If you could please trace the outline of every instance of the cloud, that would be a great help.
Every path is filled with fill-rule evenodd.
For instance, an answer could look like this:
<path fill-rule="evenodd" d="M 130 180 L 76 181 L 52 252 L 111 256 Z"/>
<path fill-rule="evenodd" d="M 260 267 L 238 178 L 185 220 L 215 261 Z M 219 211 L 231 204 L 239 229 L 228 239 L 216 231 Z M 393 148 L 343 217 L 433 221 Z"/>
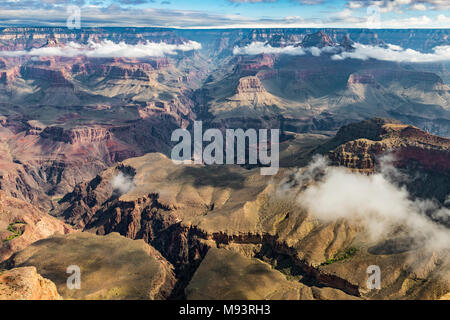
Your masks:
<path fill-rule="evenodd" d="M 273 3 L 271 2 L 276 2 L 279 0 L 228 0 L 229 2 L 236 3 L 263 3 L 268 2 Z"/>
<path fill-rule="evenodd" d="M 422 63 L 429 62 L 450 61 L 450 46 L 448 45 L 434 47 L 432 53 L 424 53 L 410 49 L 404 49 L 399 46 L 389 45 L 387 48 L 356 43 L 354 45 L 355 50 L 351 52 L 343 52 L 332 56 L 332 60 L 341 60 L 349 58 L 362 60 L 373 59 L 388 61 L 403 62 L 420 62 Z"/>
<path fill-rule="evenodd" d="M 243 47 L 234 47 L 233 52 L 234 55 L 246 55 L 269 54 L 304 55 L 309 53 L 315 56 L 319 56 L 324 53 L 333 54 L 330 58 L 334 60 L 355 59 L 364 60 L 373 59 L 398 62 L 418 63 L 450 61 L 450 46 L 447 45 L 434 47 L 432 53 L 424 53 L 411 49 L 404 49 L 399 45 L 388 44 L 384 47 L 379 46 L 365 45 L 358 43 L 353 43 L 354 51 L 344 51 L 339 47 L 333 47 L 327 46 L 323 48 L 312 47 L 310 48 L 296 47 L 292 45 L 284 47 L 273 47 L 263 42 L 253 42 Z"/>
<path fill-rule="evenodd" d="M 140 43 L 135 45 L 126 44 L 125 42 L 115 43 L 109 40 L 104 40 L 99 43 L 89 42 L 89 45 L 83 45 L 73 42 L 68 43 L 66 46 L 54 47 L 49 47 L 35 48 L 28 51 L 0 51 L 0 56 L 19 56 L 23 55 L 38 56 L 55 56 L 72 57 L 76 56 L 99 57 L 127 57 L 131 58 L 154 57 L 162 57 L 168 55 L 173 55 L 177 54 L 177 51 L 189 51 L 201 49 L 201 44 L 194 41 L 189 41 L 182 44 L 167 44 L 162 42 L 158 43 L 148 41 L 144 43 Z"/>
<path fill-rule="evenodd" d="M 335 47 L 325 47 L 321 49 L 316 47 L 304 48 L 299 46 L 297 47 L 291 45 L 284 47 L 273 47 L 263 42 L 253 42 L 248 45 L 244 47 L 234 47 L 233 52 L 234 55 L 246 55 L 269 54 L 276 54 L 299 55 L 303 55 L 307 53 L 310 53 L 315 56 L 321 56 L 319 55 L 324 52 L 331 53 L 336 53 L 339 49 Z"/>
<path fill-rule="evenodd" d="M 321 4 L 326 1 L 324 0 L 291 0 L 291 2 L 295 2 L 307 5 L 316 5 Z"/>
<path fill-rule="evenodd" d="M 425 5 L 422 3 L 418 3 L 411 6 L 413 7 L 410 7 L 414 10 L 422 11 L 426 11 L 427 9 L 426 5 Z"/>
<path fill-rule="evenodd" d="M 178 9 L 169 9 L 160 3 L 161 8 L 150 8 L 140 3 L 148 0 L 125 0 L 118 2 L 96 0 L 92 1 L 76 0 L 50 0 L 46 1 L 24 0 L 16 0 L 12 1 L 2 2 L 0 13 L 0 26 L 22 26 L 26 25 L 39 26 L 66 26 L 68 15 L 66 10 L 68 5 L 79 5 L 81 10 L 81 27 L 116 27 L 121 26 L 150 27 L 201 28 L 321 28 L 327 27 L 350 28 L 367 28 L 367 14 L 356 11 L 353 13 L 345 9 L 340 12 L 322 11 L 311 14 L 303 14 L 294 19 L 287 20 L 282 16 L 269 18 L 253 11 L 249 17 L 243 12 L 241 16 L 225 14 L 219 11 L 192 10 L 186 5 L 180 5 Z M 440 28 L 448 26 L 448 22 L 440 21 L 430 14 L 427 22 L 423 18 L 411 17 L 405 19 L 399 14 L 382 23 L 383 28 Z M 388 5 L 392 1 L 384 0 L 375 1 L 363 0 L 351 0 L 346 6 L 351 9 L 366 7 L 372 4 Z M 417 1 L 413 0 L 411 4 L 425 4 L 430 11 L 438 6 L 442 7 L 449 4 L 449 0 L 439 0 Z M 305 0 L 301 1 L 291 0 L 296 3 L 315 5 L 319 8 L 324 8 L 327 1 L 315 0 Z M 236 6 L 244 1 L 256 3 L 264 0 L 233 0 Z M 382 6 L 381 11 L 386 10 Z M 155 4 L 160 2 L 155 0 Z"/>
<path fill-rule="evenodd" d="M 282 195 L 290 192 L 297 194 L 296 199 L 299 205 L 305 209 L 310 214 L 321 221 L 328 222 L 344 219 L 363 227 L 372 241 L 379 241 L 402 234 L 421 241 L 424 245 L 433 250 L 450 248 L 450 230 L 444 226 L 434 221 L 430 217 L 448 222 L 450 218 L 450 210 L 437 204 L 430 200 L 413 200 L 407 190 L 396 183 L 395 178 L 402 175 L 395 168 L 383 169 L 375 174 L 369 175 L 352 172 L 346 168 L 329 166 L 326 158 L 322 156 L 316 156 L 310 164 L 296 173 L 290 182 L 284 182 L 281 188 Z"/>
<path fill-rule="evenodd" d="M 133 178 L 121 172 L 120 172 L 113 178 L 112 182 L 112 186 L 114 190 L 119 192 L 121 195 L 126 193 L 136 186 L 135 185 L 133 181 Z"/>
<path fill-rule="evenodd" d="M 234 47 L 233 52 L 234 55 L 255 55 L 264 53 L 267 54 L 280 54 L 299 55 L 303 55 L 306 53 L 302 47 L 287 46 L 285 47 L 274 47 L 267 45 L 263 42 L 253 42 L 248 45 L 244 47 Z"/>
<path fill-rule="evenodd" d="M 121 4 L 130 5 L 136 5 L 148 3 L 153 3 L 156 1 L 154 0 L 118 0 L 120 1 L 115 1 Z"/>
<path fill-rule="evenodd" d="M 351 0 L 347 2 L 347 6 L 354 9 L 363 7 L 376 6 L 380 7 L 380 12 L 400 11 L 404 9 L 409 10 L 428 10 L 426 9 L 435 10 L 445 10 L 450 8 L 450 2 L 447 0 Z"/>

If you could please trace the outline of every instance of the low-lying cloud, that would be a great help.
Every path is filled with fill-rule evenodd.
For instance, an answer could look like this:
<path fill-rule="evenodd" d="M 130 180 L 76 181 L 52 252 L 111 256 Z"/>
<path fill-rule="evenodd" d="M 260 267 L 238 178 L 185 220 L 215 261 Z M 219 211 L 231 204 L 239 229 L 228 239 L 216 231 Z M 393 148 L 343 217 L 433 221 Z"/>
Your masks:
<path fill-rule="evenodd" d="M 315 56 L 320 56 L 320 54 L 324 52 L 331 53 L 335 53 L 339 51 L 339 49 L 335 47 L 328 46 L 321 49 L 316 47 L 303 48 L 303 47 L 291 45 L 283 47 L 273 47 L 270 45 L 263 42 L 253 42 L 244 47 L 234 47 L 233 52 L 234 55 L 246 55 L 269 54 L 274 54 L 299 55 L 304 55 L 310 53 Z"/>
<path fill-rule="evenodd" d="M 360 43 L 354 43 L 355 50 L 351 52 L 342 52 L 332 56 L 332 59 L 337 60 L 341 60 L 349 58 L 362 60 L 373 59 L 388 61 L 418 63 L 435 62 L 446 61 L 450 60 L 450 47 L 449 45 L 433 47 L 432 53 L 424 53 L 411 49 L 403 49 L 402 47 L 394 45 L 388 45 L 387 48 L 383 47 L 359 44 Z"/>
<path fill-rule="evenodd" d="M 379 46 L 365 45 L 358 43 L 353 43 L 354 51 L 344 51 L 339 47 L 326 46 L 322 48 L 314 47 L 305 48 L 298 46 L 291 45 L 284 47 L 274 47 L 263 42 L 254 42 L 243 47 L 236 47 L 232 50 L 234 55 L 246 55 L 269 54 L 304 55 L 309 53 L 315 56 L 319 56 L 324 53 L 334 54 L 330 57 L 334 60 L 355 59 L 363 60 L 374 59 L 386 61 L 417 63 L 437 62 L 444 61 L 450 61 L 450 45 L 434 47 L 431 53 L 424 53 L 411 49 L 405 49 L 398 45 L 388 44 L 383 47 Z"/>
<path fill-rule="evenodd" d="M 24 55 L 37 56 L 51 56 L 72 57 L 76 56 L 99 57 L 127 57 L 132 58 L 155 57 L 161 57 L 169 55 L 174 55 L 181 51 L 189 51 L 201 49 L 201 44 L 194 41 L 190 41 L 180 44 L 169 44 L 161 42 L 159 43 L 148 41 L 144 43 L 139 43 L 134 45 L 123 42 L 118 43 L 108 40 L 104 40 L 98 43 L 90 41 L 87 45 L 83 45 L 73 42 L 69 42 L 66 46 L 50 47 L 34 48 L 28 51 L 23 50 L 17 51 L 0 51 L 0 56 L 20 56 Z"/>
<path fill-rule="evenodd" d="M 385 161 L 380 171 L 371 175 L 350 172 L 347 168 L 329 166 L 326 157 L 318 156 L 308 166 L 295 174 L 289 182 L 284 182 L 281 186 L 281 194 L 297 192 L 296 200 L 301 207 L 314 217 L 325 222 L 330 222 L 339 219 L 344 219 L 364 227 L 372 241 L 379 241 L 400 235 L 406 235 L 415 239 L 426 247 L 433 250 L 450 249 L 450 230 L 443 225 L 430 218 L 448 222 L 450 217 L 450 209 L 441 206 L 434 201 L 413 199 L 405 188 L 398 185 L 393 179 L 402 175 L 395 168 Z"/>
<path fill-rule="evenodd" d="M 113 178 L 112 183 L 112 185 L 113 189 L 119 193 L 121 195 L 126 193 L 136 186 L 135 185 L 132 177 L 121 172 L 120 172 Z"/>

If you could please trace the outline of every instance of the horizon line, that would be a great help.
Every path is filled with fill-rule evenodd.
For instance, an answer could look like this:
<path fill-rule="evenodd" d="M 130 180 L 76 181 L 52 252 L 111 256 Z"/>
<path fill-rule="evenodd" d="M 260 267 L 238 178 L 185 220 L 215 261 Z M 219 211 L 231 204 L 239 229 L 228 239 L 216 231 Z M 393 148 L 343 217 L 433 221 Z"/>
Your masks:
<path fill-rule="evenodd" d="M 217 26 L 205 27 L 206 26 L 198 27 L 155 26 L 86 26 L 78 28 L 72 29 L 69 28 L 65 25 L 1 25 L 0 23 L 0 28 L 58 28 L 67 29 L 71 31 L 76 31 L 84 29 L 107 28 L 130 28 L 141 29 L 150 28 L 184 30 L 230 30 L 253 29 L 343 29 L 366 30 L 449 30 L 450 32 L 450 27 L 441 27 L 443 28 L 436 27 L 432 28 L 422 27 L 411 27 L 407 28 L 393 27 L 374 28 L 352 27 L 336 27 L 326 26 L 322 27 L 314 26 L 309 27 L 307 26 L 266 26 L 268 27 L 261 26 L 257 26 L 253 27 L 249 26 L 243 27 L 231 27 L 223 26 L 215 27 Z"/>

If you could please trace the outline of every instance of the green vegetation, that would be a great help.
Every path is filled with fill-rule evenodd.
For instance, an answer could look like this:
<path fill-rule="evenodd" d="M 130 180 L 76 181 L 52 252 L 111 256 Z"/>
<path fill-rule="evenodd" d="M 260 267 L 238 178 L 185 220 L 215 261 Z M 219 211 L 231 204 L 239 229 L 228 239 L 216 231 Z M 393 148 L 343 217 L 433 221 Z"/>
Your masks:
<path fill-rule="evenodd" d="M 2 241 L 5 242 L 9 241 L 11 240 L 22 235 L 22 231 L 20 228 L 16 228 L 17 223 L 18 224 L 22 225 L 26 223 L 24 222 L 15 222 L 8 225 L 7 230 L 11 232 L 12 234 Z"/>
<path fill-rule="evenodd" d="M 319 266 L 329 265 L 336 262 L 345 260 L 355 255 L 357 251 L 357 248 L 353 247 L 350 247 L 343 252 L 343 254 L 339 254 L 334 257 L 327 260 Z"/>

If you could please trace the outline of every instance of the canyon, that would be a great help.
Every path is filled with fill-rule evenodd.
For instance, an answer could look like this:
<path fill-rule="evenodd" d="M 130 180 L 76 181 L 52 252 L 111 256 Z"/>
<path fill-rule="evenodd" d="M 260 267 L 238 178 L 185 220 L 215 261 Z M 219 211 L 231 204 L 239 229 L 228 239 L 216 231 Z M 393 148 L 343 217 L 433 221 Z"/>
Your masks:
<path fill-rule="evenodd" d="M 435 47 L 449 45 L 448 30 L 278 29 L 195 30 L 159 28 L 85 28 L 78 30 L 46 27 L 26 28 L 0 28 L 0 249 L 0 296 L 31 299 L 284 299 L 440 299 L 450 292 L 449 248 L 431 250 L 414 242 L 401 228 L 385 239 L 371 240 L 363 225 L 350 219 L 321 220 L 295 199 L 306 189 L 321 183 L 319 178 L 306 186 L 299 186 L 297 180 L 319 154 L 329 159 L 330 166 L 363 176 L 377 176 L 387 160 L 396 173 L 410 177 L 398 182 L 413 201 L 430 201 L 443 212 L 449 208 L 450 180 L 450 95 L 448 61 L 424 63 L 393 62 L 374 59 L 332 59 L 336 52 L 353 52 L 356 43 L 384 47 L 395 45 L 430 54 Z M 178 128 L 193 131 L 195 121 L 202 121 L 205 129 L 280 129 L 280 170 L 273 176 L 260 175 L 259 165 L 214 165 L 187 163 L 175 165 L 169 157 L 174 143 L 170 134 Z M 196 49 L 155 56 L 32 55 L 32 50 L 65 49 L 73 45 L 105 44 L 109 41 L 133 46 L 148 42 L 175 46 L 198 42 Z M 66 267 L 76 260 L 89 280 L 80 292 L 66 289 Z M 234 50 L 259 42 L 276 50 L 291 47 L 305 52 L 299 55 L 267 52 L 250 54 Z M 384 271 L 381 290 L 367 290 L 367 267 L 376 264 Z M 425 217 L 448 232 L 448 216 L 435 216 L 431 213 Z M 11 274 L 18 277 L 17 284 L 8 284 Z"/>

